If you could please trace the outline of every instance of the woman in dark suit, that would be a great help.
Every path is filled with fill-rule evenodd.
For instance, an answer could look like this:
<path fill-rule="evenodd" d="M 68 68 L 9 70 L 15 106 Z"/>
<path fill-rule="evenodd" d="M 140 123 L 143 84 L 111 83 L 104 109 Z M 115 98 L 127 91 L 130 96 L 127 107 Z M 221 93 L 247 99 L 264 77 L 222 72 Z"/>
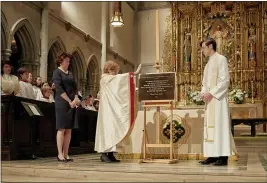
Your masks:
<path fill-rule="evenodd" d="M 68 155 L 70 141 L 71 139 L 71 130 L 78 127 L 78 122 L 76 116 L 76 108 L 79 104 L 77 85 L 72 74 L 68 70 L 69 64 L 70 66 L 70 61 L 72 56 L 66 53 L 62 53 L 57 60 L 58 68 L 53 72 L 53 76 L 52 80 L 56 87 L 55 102 L 56 123 L 57 135 L 58 161 L 62 161 L 66 162 L 69 161 L 73 161 L 73 159 L 70 159 Z"/>

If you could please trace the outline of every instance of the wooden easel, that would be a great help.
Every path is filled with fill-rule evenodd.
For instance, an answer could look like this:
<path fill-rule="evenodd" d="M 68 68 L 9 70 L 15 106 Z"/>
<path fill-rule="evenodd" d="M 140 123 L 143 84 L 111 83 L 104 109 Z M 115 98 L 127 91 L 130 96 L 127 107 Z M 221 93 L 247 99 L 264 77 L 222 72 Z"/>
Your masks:
<path fill-rule="evenodd" d="M 179 160 L 175 159 L 173 159 L 173 130 L 172 132 L 173 126 L 172 122 L 173 120 L 173 111 L 174 101 L 172 100 L 153 100 L 151 101 L 142 101 L 142 105 L 144 109 L 144 125 L 143 144 L 143 159 L 140 161 L 143 163 L 165 163 L 170 164 L 175 163 Z M 160 141 L 160 107 L 169 107 L 170 109 L 171 116 L 170 120 L 170 143 L 168 144 L 161 144 Z M 157 107 L 157 111 L 156 130 L 156 144 L 149 144 L 148 141 L 146 125 L 146 109 L 151 107 Z M 146 151 L 148 147 L 165 148 L 170 148 L 170 155 L 169 159 L 148 159 L 146 156 Z"/>

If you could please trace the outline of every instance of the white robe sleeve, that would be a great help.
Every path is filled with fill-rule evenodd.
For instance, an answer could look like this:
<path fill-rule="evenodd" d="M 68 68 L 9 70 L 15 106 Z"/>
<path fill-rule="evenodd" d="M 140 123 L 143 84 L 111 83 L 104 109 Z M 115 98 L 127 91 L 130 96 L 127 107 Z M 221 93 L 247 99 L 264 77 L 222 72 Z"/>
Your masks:
<path fill-rule="evenodd" d="M 19 82 L 19 89 L 20 87 L 19 96 L 22 97 L 27 98 L 27 95 L 26 92 L 27 94 L 26 89 L 24 82 L 20 81 Z"/>
<path fill-rule="evenodd" d="M 27 90 L 28 88 L 28 93 L 29 97 L 27 98 L 31 99 L 36 100 L 36 97 L 32 84 L 30 83 L 29 82 L 27 88 L 28 86 Z"/>
<path fill-rule="evenodd" d="M 36 88 L 36 92 L 35 90 L 36 94 L 36 100 L 41 100 L 41 99 L 43 96 L 40 88 Z"/>
<path fill-rule="evenodd" d="M 208 91 L 207 87 L 206 86 L 206 82 L 207 82 L 206 78 L 207 66 L 207 64 L 204 69 L 204 75 L 202 80 L 202 84 L 201 93 L 204 93 Z"/>
<path fill-rule="evenodd" d="M 227 60 L 224 56 L 219 62 L 221 62 L 218 65 L 219 69 L 217 81 L 217 86 L 210 90 L 211 95 L 217 99 L 220 100 L 220 98 L 226 94 L 227 94 L 229 83 L 229 73 Z"/>

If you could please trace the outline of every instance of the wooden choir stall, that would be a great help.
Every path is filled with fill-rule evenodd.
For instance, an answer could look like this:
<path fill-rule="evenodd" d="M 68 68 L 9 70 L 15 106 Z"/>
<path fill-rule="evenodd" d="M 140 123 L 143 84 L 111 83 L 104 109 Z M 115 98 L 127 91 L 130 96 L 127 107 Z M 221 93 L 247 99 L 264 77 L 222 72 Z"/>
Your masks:
<path fill-rule="evenodd" d="M 1 132 L 2 160 L 6 160 L 27 159 L 27 158 L 34 159 L 37 157 L 57 156 L 56 135 L 56 128 L 55 107 L 54 103 L 49 103 L 13 96 L 9 96 L 1 95 Z M 79 123 L 79 129 L 72 130 L 72 137 L 70 147 L 70 154 L 77 154 L 94 152 L 95 131 L 97 119 L 97 112 L 88 110 L 81 108 L 77 108 L 77 115 Z"/>

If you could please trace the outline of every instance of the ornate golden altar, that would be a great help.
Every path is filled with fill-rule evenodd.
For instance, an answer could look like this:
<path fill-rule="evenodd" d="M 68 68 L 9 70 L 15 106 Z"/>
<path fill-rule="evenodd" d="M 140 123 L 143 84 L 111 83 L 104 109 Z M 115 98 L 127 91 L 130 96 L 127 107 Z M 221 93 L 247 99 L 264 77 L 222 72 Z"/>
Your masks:
<path fill-rule="evenodd" d="M 196 91 L 200 91 L 204 68 L 208 60 L 202 56 L 199 45 L 201 41 L 208 37 L 213 37 L 217 43 L 217 51 L 226 56 L 229 62 L 230 80 L 230 88 L 237 87 L 246 91 L 253 90 L 253 97 L 245 100 L 249 103 L 266 103 L 267 95 L 267 2 L 172 2 L 171 15 L 166 20 L 168 25 L 165 33 L 163 57 L 163 68 L 164 72 L 174 71 L 177 72 L 177 104 L 184 104 L 186 93 L 189 89 Z M 266 105 L 264 112 L 266 116 Z"/>

